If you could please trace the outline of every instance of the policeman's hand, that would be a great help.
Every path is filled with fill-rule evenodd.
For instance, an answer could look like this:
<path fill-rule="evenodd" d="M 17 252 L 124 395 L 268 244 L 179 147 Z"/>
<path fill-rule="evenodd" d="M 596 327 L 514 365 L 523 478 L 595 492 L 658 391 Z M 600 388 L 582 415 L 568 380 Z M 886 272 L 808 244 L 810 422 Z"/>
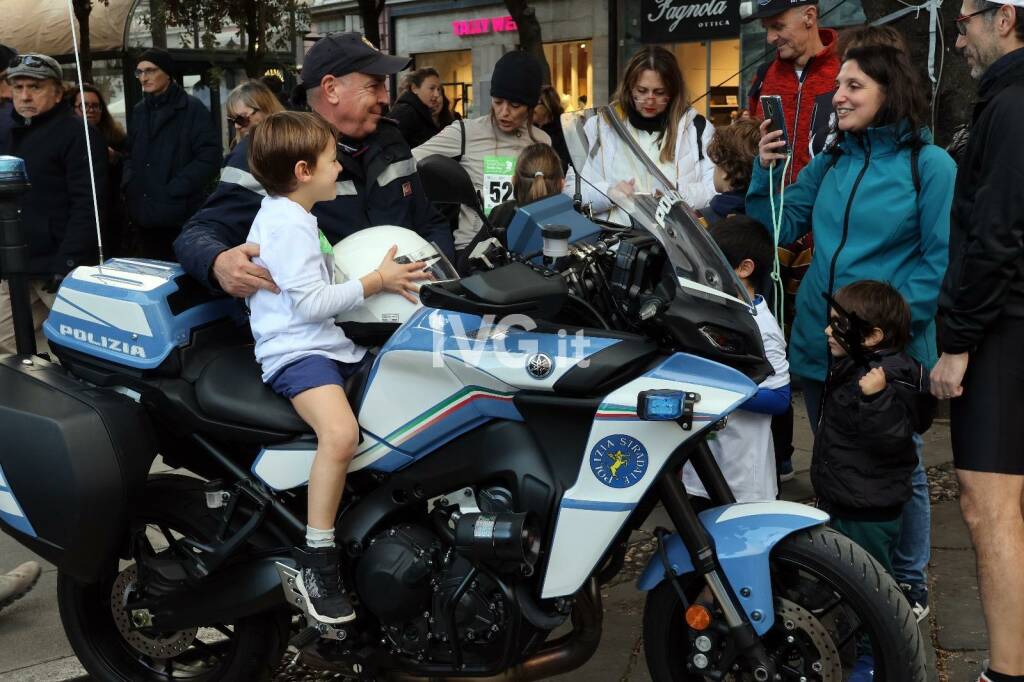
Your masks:
<path fill-rule="evenodd" d="M 783 131 L 779 130 L 769 132 L 768 128 L 771 124 L 771 120 L 767 119 L 760 124 L 761 137 L 759 144 L 759 159 L 762 168 L 767 169 L 776 161 L 784 161 L 786 157 L 782 154 L 775 151 L 786 144 L 781 138 Z"/>
<path fill-rule="evenodd" d="M 934 367 L 930 375 L 931 391 L 934 396 L 939 399 L 947 399 L 959 397 L 964 393 L 962 383 L 968 364 L 969 356 L 967 352 L 957 354 L 943 353 Z"/>
<path fill-rule="evenodd" d="M 253 263 L 252 258 L 259 255 L 259 244 L 245 243 L 222 252 L 215 258 L 212 268 L 212 276 L 223 290 L 233 297 L 246 298 L 261 288 L 275 293 L 280 293 L 268 270 Z"/>
<path fill-rule="evenodd" d="M 886 379 L 884 371 L 881 367 L 875 367 L 865 374 L 859 381 L 859 385 L 862 393 L 866 396 L 870 396 L 881 392 L 886 386 Z"/>
<path fill-rule="evenodd" d="M 402 264 L 395 262 L 394 258 L 397 252 L 397 245 L 393 245 L 389 250 L 376 271 L 379 275 L 380 282 L 383 290 L 399 294 L 411 302 L 417 303 L 416 294 L 419 288 L 416 283 L 423 280 L 430 279 L 430 274 L 424 271 L 424 264 L 420 262 Z"/>

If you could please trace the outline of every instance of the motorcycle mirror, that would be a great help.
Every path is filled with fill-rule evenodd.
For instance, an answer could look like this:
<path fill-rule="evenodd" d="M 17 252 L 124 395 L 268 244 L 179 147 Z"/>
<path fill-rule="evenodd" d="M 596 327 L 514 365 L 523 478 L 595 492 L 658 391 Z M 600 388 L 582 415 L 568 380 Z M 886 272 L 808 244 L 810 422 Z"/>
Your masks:
<path fill-rule="evenodd" d="M 417 169 L 426 194 L 429 200 L 436 204 L 458 204 L 470 207 L 477 207 L 478 199 L 476 191 L 468 174 L 456 160 L 442 155 L 434 154 L 419 161 Z"/>

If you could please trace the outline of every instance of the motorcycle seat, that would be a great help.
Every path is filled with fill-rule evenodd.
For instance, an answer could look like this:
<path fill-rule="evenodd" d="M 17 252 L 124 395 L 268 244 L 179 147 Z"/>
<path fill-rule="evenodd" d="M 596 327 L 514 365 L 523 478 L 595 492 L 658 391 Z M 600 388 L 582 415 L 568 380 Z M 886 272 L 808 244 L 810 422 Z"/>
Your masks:
<path fill-rule="evenodd" d="M 207 364 L 195 383 L 196 400 L 205 414 L 222 421 L 289 433 L 312 433 L 311 429 L 296 413 L 289 400 L 277 394 L 261 380 L 261 369 L 255 358 L 252 344 L 225 350 Z M 358 411 L 358 403 L 371 363 L 365 363 L 363 368 L 346 381 L 345 390 L 354 411 Z"/>

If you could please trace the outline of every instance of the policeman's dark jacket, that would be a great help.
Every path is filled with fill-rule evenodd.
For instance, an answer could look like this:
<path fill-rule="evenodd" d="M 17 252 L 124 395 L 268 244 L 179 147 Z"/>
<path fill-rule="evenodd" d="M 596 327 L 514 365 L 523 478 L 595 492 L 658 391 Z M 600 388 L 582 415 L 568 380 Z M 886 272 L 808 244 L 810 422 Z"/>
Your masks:
<path fill-rule="evenodd" d="M 80 118 L 74 115 L 69 104 L 61 102 L 49 111 L 30 119 L 23 118 L 15 111 L 10 112 L 11 124 L 0 138 L 0 153 L 24 158 L 31 187 L 20 199 L 23 227 L 28 240 L 31 274 L 37 276 L 64 275 L 80 264 L 96 263 L 98 257 L 96 232 L 87 148 L 86 134 Z M 88 143 L 91 147 L 100 216 L 104 216 L 107 169 L 106 146 L 97 130 L 88 127 Z"/>
<path fill-rule="evenodd" d="M 410 91 L 406 91 L 397 100 L 395 104 L 391 109 L 388 116 L 397 121 L 398 127 L 410 148 L 414 148 L 424 143 L 440 131 L 440 127 L 435 124 L 428 108 L 417 95 Z"/>
<path fill-rule="evenodd" d="M 178 229 L 202 206 L 208 188 L 215 178 L 221 165 L 221 148 L 219 136 L 209 112 L 200 100 L 188 94 L 173 80 L 165 92 L 155 96 L 148 95 L 134 107 L 129 124 L 129 153 L 124 164 L 124 185 L 129 215 L 135 225 L 144 229 Z"/>
<path fill-rule="evenodd" d="M 911 477 L 918 460 L 913 434 L 924 432 L 930 425 L 927 373 L 920 364 L 904 352 L 889 352 L 879 354 L 871 364 L 884 368 L 887 384 L 883 391 L 867 397 L 860 390 L 859 381 L 867 371 L 848 357 L 836 360 L 827 380 L 820 421 L 815 434 L 811 471 L 811 479 L 820 507 L 836 517 L 850 520 L 881 521 L 896 519 L 912 492 Z"/>
<path fill-rule="evenodd" d="M 332 244 L 365 227 L 380 225 L 395 225 L 412 229 L 429 241 L 433 241 L 451 259 L 454 251 L 450 225 L 433 207 L 424 194 L 411 152 L 394 123 L 382 119 L 377 131 L 360 142 L 342 141 L 338 148 L 338 159 L 343 169 L 337 179 L 337 196 L 333 201 L 317 203 L 311 210 L 323 232 Z M 219 289 L 211 276 L 211 268 L 217 255 L 244 242 L 265 192 L 249 171 L 247 160 L 249 137 L 245 137 L 229 157 L 216 189 L 204 205 L 188 222 L 174 244 L 175 253 L 184 269 L 212 290 Z"/>
<path fill-rule="evenodd" d="M 1024 47 L 1001 57 L 986 70 L 979 84 L 978 99 L 973 111 L 969 140 L 960 162 L 951 213 L 949 264 L 939 297 L 940 322 L 939 347 L 943 353 L 971 352 L 1000 318 L 1024 319 L 1024 158 Z"/>

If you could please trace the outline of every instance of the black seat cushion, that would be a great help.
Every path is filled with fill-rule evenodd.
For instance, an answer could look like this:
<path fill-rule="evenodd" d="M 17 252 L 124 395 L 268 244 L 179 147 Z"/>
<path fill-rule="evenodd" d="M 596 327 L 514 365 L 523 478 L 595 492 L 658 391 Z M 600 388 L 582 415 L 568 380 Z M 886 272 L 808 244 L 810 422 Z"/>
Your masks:
<path fill-rule="evenodd" d="M 289 433 L 310 433 L 311 429 L 296 413 L 289 400 L 277 394 L 261 380 L 261 369 L 255 358 L 252 345 L 227 349 L 206 365 L 195 385 L 196 398 L 204 413 L 213 418 L 229 422 Z M 367 361 L 361 370 L 347 380 L 345 388 L 354 412 L 358 412 L 358 401 L 370 367 Z"/>

